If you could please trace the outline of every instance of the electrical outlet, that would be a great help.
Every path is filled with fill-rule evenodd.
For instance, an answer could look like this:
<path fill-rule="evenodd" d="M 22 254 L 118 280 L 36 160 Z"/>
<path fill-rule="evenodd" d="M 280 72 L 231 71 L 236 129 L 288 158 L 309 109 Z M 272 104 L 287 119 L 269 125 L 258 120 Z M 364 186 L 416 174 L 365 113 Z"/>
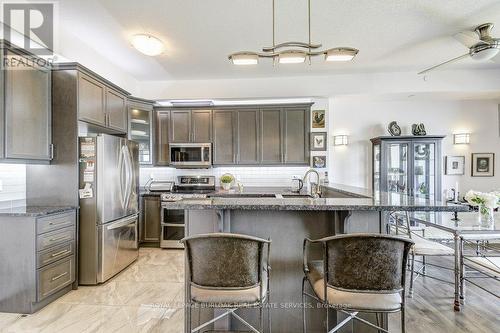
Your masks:
<path fill-rule="evenodd" d="M 0 179 L 0 191 L 3 191 L 3 180 Z"/>

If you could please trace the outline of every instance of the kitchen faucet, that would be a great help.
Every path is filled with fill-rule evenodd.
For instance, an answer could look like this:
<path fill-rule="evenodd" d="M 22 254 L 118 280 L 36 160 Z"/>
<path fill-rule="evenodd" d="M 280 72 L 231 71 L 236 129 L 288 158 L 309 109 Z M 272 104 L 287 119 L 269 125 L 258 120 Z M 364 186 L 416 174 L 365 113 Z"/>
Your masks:
<path fill-rule="evenodd" d="M 306 183 L 308 180 L 311 188 L 311 194 L 314 198 L 318 198 L 319 197 L 321 193 L 319 185 L 320 179 L 319 173 L 315 170 L 313 169 L 309 169 L 305 174 L 303 178 L 303 184 L 307 184 Z M 312 173 L 314 173 L 316 175 L 317 179 L 317 183 L 312 182 L 309 180 L 311 172 Z"/>

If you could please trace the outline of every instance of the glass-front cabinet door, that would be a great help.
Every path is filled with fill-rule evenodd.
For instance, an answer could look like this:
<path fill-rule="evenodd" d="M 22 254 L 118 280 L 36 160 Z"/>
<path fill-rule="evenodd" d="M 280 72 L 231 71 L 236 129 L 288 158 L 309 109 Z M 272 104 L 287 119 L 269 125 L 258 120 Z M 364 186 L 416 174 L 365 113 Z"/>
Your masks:
<path fill-rule="evenodd" d="M 373 189 L 375 193 L 379 191 L 380 191 L 380 173 L 381 163 L 380 144 L 376 144 L 374 145 L 373 146 Z"/>
<path fill-rule="evenodd" d="M 413 145 L 413 195 L 417 197 L 429 199 L 435 197 L 436 183 L 436 144 L 432 142 L 414 142 Z"/>
<path fill-rule="evenodd" d="M 387 143 L 387 148 L 385 156 L 387 168 L 386 171 L 386 191 L 391 193 L 408 194 L 408 180 L 409 170 L 408 157 L 409 143 L 403 142 L 397 142 L 393 143 Z"/>
<path fill-rule="evenodd" d="M 139 147 L 139 164 L 152 164 L 152 111 L 148 110 L 141 109 L 137 107 L 129 107 L 129 139 L 134 141 L 138 143 Z"/>

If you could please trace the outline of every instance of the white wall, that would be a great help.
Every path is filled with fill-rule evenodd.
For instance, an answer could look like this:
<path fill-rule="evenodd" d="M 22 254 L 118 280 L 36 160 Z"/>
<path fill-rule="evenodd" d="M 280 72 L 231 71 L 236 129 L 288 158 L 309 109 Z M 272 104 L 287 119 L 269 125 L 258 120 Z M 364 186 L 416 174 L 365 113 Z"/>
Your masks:
<path fill-rule="evenodd" d="M 460 193 L 464 194 L 469 189 L 484 191 L 500 189 L 500 147 L 498 102 L 492 101 L 425 101 L 408 99 L 407 101 L 373 101 L 351 98 L 331 98 L 330 103 L 330 135 L 343 134 L 349 134 L 349 145 L 338 147 L 330 146 L 330 164 L 329 168 L 332 180 L 338 183 L 371 188 L 371 144 L 369 139 L 381 135 L 387 135 L 386 126 L 391 120 L 396 120 L 402 128 L 403 134 L 411 134 L 411 123 L 424 122 L 428 134 L 447 135 L 443 142 L 443 156 L 450 155 L 462 155 L 466 157 L 465 176 L 449 176 L 443 175 L 443 189 L 454 187 L 455 182 L 459 182 Z M 495 177 L 471 177 L 471 156 L 473 152 L 477 153 L 486 152 L 492 152 L 496 154 L 496 166 Z M 453 133 L 464 130 L 471 133 L 470 145 L 453 145 Z"/>

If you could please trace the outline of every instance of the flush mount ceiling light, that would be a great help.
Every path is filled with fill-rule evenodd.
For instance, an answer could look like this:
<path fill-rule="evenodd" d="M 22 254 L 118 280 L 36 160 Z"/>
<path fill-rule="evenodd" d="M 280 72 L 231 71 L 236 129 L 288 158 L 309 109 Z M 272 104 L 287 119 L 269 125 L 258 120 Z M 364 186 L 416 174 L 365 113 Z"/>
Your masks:
<path fill-rule="evenodd" d="M 133 35 L 131 42 L 134 47 L 140 52 L 149 56 L 156 56 L 162 53 L 164 49 L 164 45 L 162 41 L 155 37 L 151 35 L 143 34 Z"/>
<path fill-rule="evenodd" d="M 286 42 L 278 44 L 275 43 L 275 0 L 272 0 L 272 37 L 273 45 L 270 47 L 263 47 L 262 52 L 242 51 L 234 53 L 228 56 L 229 60 L 235 65 L 257 65 L 259 58 L 272 58 L 274 65 L 277 59 L 280 64 L 285 64 L 304 63 L 307 59 L 310 66 L 312 57 L 319 56 L 324 56 L 325 61 L 331 62 L 352 61 L 359 51 L 358 49 L 347 47 L 341 47 L 324 50 L 320 50 L 323 44 L 311 44 L 311 1 L 308 0 L 308 42 Z"/>

